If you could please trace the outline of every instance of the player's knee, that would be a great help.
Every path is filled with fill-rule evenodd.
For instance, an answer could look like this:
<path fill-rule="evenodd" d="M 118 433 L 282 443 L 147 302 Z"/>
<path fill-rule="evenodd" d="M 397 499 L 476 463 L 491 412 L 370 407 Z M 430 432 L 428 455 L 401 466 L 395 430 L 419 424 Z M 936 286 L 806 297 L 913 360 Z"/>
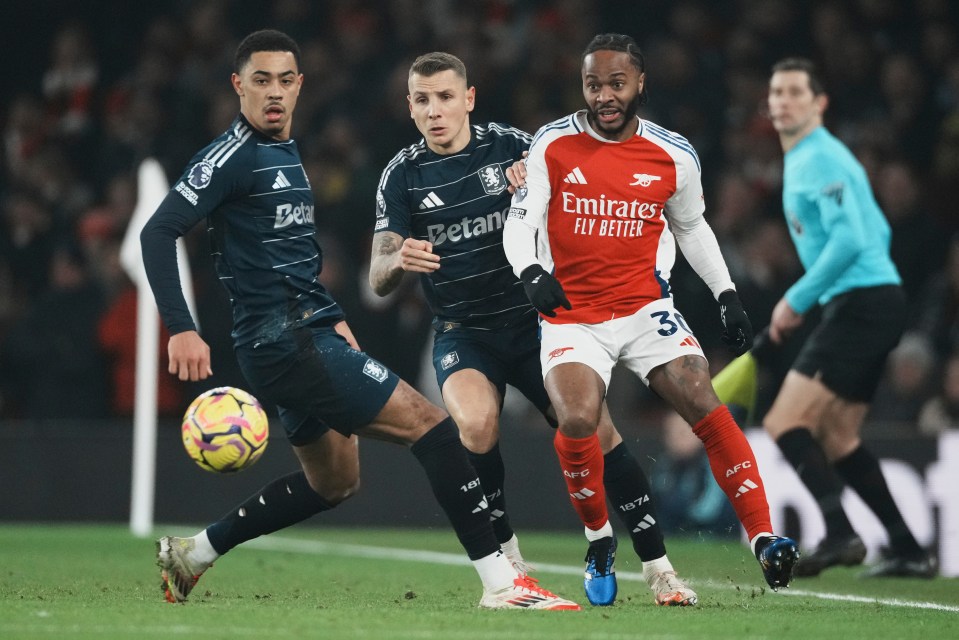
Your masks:
<path fill-rule="evenodd" d="M 360 486 L 360 481 L 358 476 L 354 478 L 343 478 L 326 484 L 321 490 L 317 490 L 317 493 L 332 507 L 340 504 L 358 493 Z"/>
<path fill-rule="evenodd" d="M 479 454 L 488 452 L 498 442 L 498 423 L 495 416 L 477 416 L 462 417 L 456 421 L 462 443 L 467 450 Z"/>
<path fill-rule="evenodd" d="M 496 444 L 498 440 L 498 431 L 494 429 L 479 430 L 474 432 L 469 432 L 460 427 L 460 438 L 464 447 L 470 452 L 476 454 L 483 454 L 489 452 Z"/>
<path fill-rule="evenodd" d="M 339 483 L 336 489 L 335 496 L 331 499 L 335 501 L 334 504 L 339 504 L 356 495 L 359 491 L 361 482 L 358 476 L 352 482 L 346 483 Z"/>
<path fill-rule="evenodd" d="M 360 486 L 360 478 L 358 469 L 348 468 L 350 469 L 341 469 L 334 473 L 312 474 L 308 473 L 307 478 L 311 489 L 331 507 L 335 507 L 358 493 Z"/>
<path fill-rule="evenodd" d="M 415 443 L 436 425 L 444 421 L 448 416 L 445 410 L 434 404 L 406 383 L 401 381 L 386 405 L 370 426 L 375 428 L 366 435 L 372 433 L 381 438 L 409 446 Z"/>
<path fill-rule="evenodd" d="M 777 439 L 789 430 L 795 427 L 797 425 L 788 426 L 785 422 L 776 419 L 767 415 L 762 421 L 762 426 L 768 435 L 775 440 Z"/>
<path fill-rule="evenodd" d="M 834 462 L 847 456 L 859 447 L 861 440 L 857 435 L 846 433 L 840 430 L 834 431 L 827 429 L 821 429 L 818 439 L 825 455 L 829 462 Z"/>
<path fill-rule="evenodd" d="M 583 438 L 588 437 L 596 433 L 598 426 L 598 417 L 595 412 L 583 411 L 578 411 L 564 414 L 560 420 L 559 429 L 565 436 L 573 438 Z"/>
<path fill-rule="evenodd" d="M 623 441 L 621 435 L 612 423 L 605 420 L 601 420 L 598 430 L 599 439 L 601 448 L 604 454 L 608 453 Z"/>
<path fill-rule="evenodd" d="M 700 422 L 716 410 L 721 404 L 714 393 L 701 392 L 687 395 L 678 402 L 674 408 L 679 415 L 690 425 L 694 426 Z"/>

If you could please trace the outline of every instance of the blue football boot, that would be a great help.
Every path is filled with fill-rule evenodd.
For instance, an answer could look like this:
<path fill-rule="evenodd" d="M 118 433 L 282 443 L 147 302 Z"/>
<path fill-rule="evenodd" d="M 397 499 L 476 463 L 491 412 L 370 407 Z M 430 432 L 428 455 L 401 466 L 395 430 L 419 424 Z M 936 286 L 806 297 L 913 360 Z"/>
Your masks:
<path fill-rule="evenodd" d="M 613 604 L 617 594 L 617 582 L 613 567 L 617 545 L 616 536 L 610 536 L 591 542 L 585 558 L 586 564 L 584 586 L 586 595 L 590 603 L 595 606 L 608 606 Z"/>
<path fill-rule="evenodd" d="M 792 579 L 794 570 L 801 556 L 797 543 L 792 539 L 787 537 L 771 536 L 759 543 L 757 557 L 760 563 L 765 578 L 770 587 L 776 592 L 781 587 L 788 587 Z"/>

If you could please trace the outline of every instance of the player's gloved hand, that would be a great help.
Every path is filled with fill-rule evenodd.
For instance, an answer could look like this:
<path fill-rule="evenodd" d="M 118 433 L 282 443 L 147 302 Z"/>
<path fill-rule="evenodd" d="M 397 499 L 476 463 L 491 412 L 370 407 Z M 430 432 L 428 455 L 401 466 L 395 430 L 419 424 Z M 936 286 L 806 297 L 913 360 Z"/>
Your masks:
<path fill-rule="evenodd" d="M 520 276 L 526 293 L 532 304 L 539 312 L 548 317 L 556 317 L 555 309 L 561 306 L 568 310 L 572 308 L 559 282 L 539 264 L 533 264 L 523 270 Z"/>
<path fill-rule="evenodd" d="M 736 291 L 729 289 L 721 293 L 718 299 L 720 305 L 721 317 L 724 326 L 724 330 L 721 336 L 722 341 L 738 356 L 744 354 L 752 348 L 754 340 L 753 329 Z"/>

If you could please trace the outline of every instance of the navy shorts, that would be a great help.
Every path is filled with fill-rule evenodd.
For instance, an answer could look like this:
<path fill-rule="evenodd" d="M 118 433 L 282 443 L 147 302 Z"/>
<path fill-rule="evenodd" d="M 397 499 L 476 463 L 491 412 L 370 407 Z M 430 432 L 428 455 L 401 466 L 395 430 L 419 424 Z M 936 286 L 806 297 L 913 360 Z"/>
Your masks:
<path fill-rule="evenodd" d="M 237 359 L 253 393 L 261 399 L 277 405 L 280 419 L 292 444 L 299 446 L 313 442 L 331 428 L 349 437 L 355 430 L 371 423 L 388 401 L 399 381 L 399 377 L 384 365 L 362 352 L 352 349 L 346 340 L 330 326 L 307 326 L 284 332 L 275 342 L 262 342 L 240 346 L 236 350 Z"/>
<path fill-rule="evenodd" d="M 507 384 L 516 388 L 545 415 L 551 403 L 544 387 L 540 361 L 540 346 L 537 320 L 531 318 L 502 329 L 486 330 L 458 326 L 435 333 L 433 348 L 433 362 L 438 384 L 441 391 L 447 378 L 455 372 L 464 369 L 475 369 L 487 377 L 496 387 L 502 399 Z"/>
<path fill-rule="evenodd" d="M 901 286 L 888 285 L 853 290 L 835 297 L 824 306 L 821 320 L 802 347 L 791 368 L 807 376 L 818 379 L 829 389 L 845 400 L 870 403 L 882 376 L 888 355 L 898 343 L 906 325 L 906 298 Z"/>

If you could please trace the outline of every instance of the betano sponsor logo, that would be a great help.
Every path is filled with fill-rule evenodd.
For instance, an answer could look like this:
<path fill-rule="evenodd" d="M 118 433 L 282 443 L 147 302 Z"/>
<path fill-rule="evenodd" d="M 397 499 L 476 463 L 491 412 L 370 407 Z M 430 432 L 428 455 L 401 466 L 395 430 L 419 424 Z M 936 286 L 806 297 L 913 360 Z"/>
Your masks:
<path fill-rule="evenodd" d="M 307 223 L 312 224 L 314 221 L 314 205 L 300 203 L 295 206 L 288 203 L 277 205 L 274 225 L 274 229 L 279 229 L 287 227 L 293 224 L 303 224 Z"/>
<path fill-rule="evenodd" d="M 440 223 L 427 225 L 428 238 L 434 247 L 448 242 L 454 243 L 473 238 L 502 229 L 505 210 L 495 211 L 483 216 L 472 218 L 464 217 L 458 223 L 446 224 Z"/>

